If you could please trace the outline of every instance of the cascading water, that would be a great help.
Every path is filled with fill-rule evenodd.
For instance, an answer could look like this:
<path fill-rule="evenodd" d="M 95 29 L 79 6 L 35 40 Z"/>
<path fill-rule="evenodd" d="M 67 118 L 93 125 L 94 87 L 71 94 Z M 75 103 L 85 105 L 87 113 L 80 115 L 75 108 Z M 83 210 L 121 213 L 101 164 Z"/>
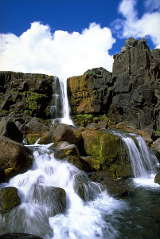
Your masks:
<path fill-rule="evenodd" d="M 150 150 L 146 144 L 142 137 L 134 134 L 126 134 L 114 131 L 112 133 L 120 137 L 125 144 L 128 150 L 128 153 L 130 160 L 133 172 L 135 178 L 134 181 L 138 183 L 139 181 L 140 183 L 145 185 L 151 184 L 152 186 L 154 185 L 153 181 L 155 175 L 157 171 L 158 161 L 156 157 Z"/>
<path fill-rule="evenodd" d="M 62 113 L 63 117 L 61 118 L 60 122 L 63 123 L 70 125 L 74 125 L 74 124 L 70 116 L 70 109 L 68 100 L 67 89 L 67 79 L 60 78 L 60 84 L 62 95 Z"/>
<path fill-rule="evenodd" d="M 34 151 L 35 162 L 32 169 L 23 174 L 18 175 L 10 180 L 10 182 L 5 186 L 13 186 L 17 188 L 22 201 L 21 205 L 11 211 L 10 213 L 0 217 L 0 234 L 7 232 L 19 232 L 32 233 L 40 236 L 46 239 L 89 239 L 104 238 L 115 239 L 118 234 L 110 223 L 104 221 L 104 216 L 111 214 L 113 210 L 123 205 L 121 201 L 116 200 L 109 196 L 106 192 L 102 190 L 100 185 L 89 181 L 87 176 L 74 166 L 65 161 L 55 159 L 53 153 L 47 147 L 47 145 L 43 146 L 37 145 Z M 62 198 L 58 202 L 52 193 L 56 188 L 58 187 L 65 190 L 67 201 L 65 206 L 63 205 Z M 84 201 L 76 192 L 76 188 L 78 188 L 78 183 L 77 178 L 83 178 L 83 182 L 80 183 L 80 188 L 83 183 L 84 194 Z M 54 216 L 55 212 L 61 213 Z"/>

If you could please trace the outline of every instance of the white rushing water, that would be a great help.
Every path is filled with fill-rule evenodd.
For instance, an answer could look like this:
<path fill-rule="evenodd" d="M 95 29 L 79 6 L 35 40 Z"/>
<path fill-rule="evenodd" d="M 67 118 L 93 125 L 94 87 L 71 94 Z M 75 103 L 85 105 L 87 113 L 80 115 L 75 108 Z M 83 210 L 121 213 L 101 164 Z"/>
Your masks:
<path fill-rule="evenodd" d="M 125 144 L 128 150 L 128 153 L 130 160 L 134 176 L 134 181 L 137 185 L 146 186 L 150 186 L 155 187 L 159 186 L 158 184 L 154 183 L 154 178 L 156 174 L 158 165 L 158 161 L 156 157 L 150 150 L 145 142 L 141 136 L 133 134 L 126 134 L 118 132 L 112 132 L 115 134 L 119 136 Z"/>
<path fill-rule="evenodd" d="M 110 222 L 105 219 L 105 217 L 111 215 L 114 210 L 123 208 L 124 204 L 120 201 L 114 199 L 108 195 L 106 191 L 102 190 L 101 186 L 98 184 L 90 181 L 86 175 L 78 169 L 69 163 L 65 161 L 55 159 L 53 153 L 47 147 L 51 146 L 49 145 L 42 146 L 38 145 L 34 151 L 35 160 L 32 169 L 23 174 L 20 174 L 11 179 L 9 183 L 5 186 L 13 186 L 17 188 L 22 201 L 21 205 L 11 211 L 10 213 L 0 217 L 0 234 L 7 232 L 21 232 L 30 233 L 41 236 L 45 239 L 91 239 L 115 239 L 118 235 L 118 234 Z M 51 212 L 55 212 L 63 207 L 61 200 L 57 200 L 51 192 L 53 188 L 51 187 L 59 187 L 65 190 L 66 193 L 67 203 L 65 212 L 53 216 Z M 83 201 L 76 192 L 75 192 L 79 185 L 83 186 L 85 197 Z M 78 178 L 80 178 L 80 184 L 78 184 Z"/>
<path fill-rule="evenodd" d="M 70 110 L 68 98 L 67 91 L 67 79 L 60 78 L 60 84 L 62 95 L 62 112 L 63 116 L 60 120 L 60 122 L 66 124 L 70 125 L 74 125 L 74 124 L 70 116 Z"/>

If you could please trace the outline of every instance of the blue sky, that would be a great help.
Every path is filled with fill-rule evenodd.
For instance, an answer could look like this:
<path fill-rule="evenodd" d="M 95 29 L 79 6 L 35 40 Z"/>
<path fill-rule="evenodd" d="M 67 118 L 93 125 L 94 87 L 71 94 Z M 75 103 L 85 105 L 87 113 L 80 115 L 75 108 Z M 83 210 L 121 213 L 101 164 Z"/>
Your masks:
<path fill-rule="evenodd" d="M 95 51 L 92 57 L 97 57 L 97 62 L 87 63 L 79 70 L 74 71 L 70 70 L 68 74 L 77 74 L 89 67 L 102 65 L 102 66 L 111 70 L 112 62 L 112 55 L 118 53 L 124 44 L 124 40 L 130 37 L 140 38 L 145 36 L 151 48 L 160 46 L 160 0 L 0 0 L 1 11 L 0 20 L 0 60 L 6 63 L 0 63 L 0 69 L 4 69 L 36 72 L 43 71 L 46 73 L 52 73 L 50 66 L 42 67 L 46 63 L 41 60 L 38 64 L 38 59 L 42 58 L 51 59 L 61 55 L 61 59 L 59 59 L 59 63 L 52 64 L 52 70 L 54 67 L 57 75 L 61 69 L 60 64 L 65 65 L 69 62 L 74 65 L 77 60 L 77 65 L 84 61 L 79 58 L 72 59 L 77 49 L 77 55 L 86 52 L 82 57 L 89 60 L 89 54 Z M 50 56 L 47 52 L 43 51 L 39 57 L 31 56 L 34 50 L 38 56 L 39 49 L 44 48 L 44 41 L 51 40 L 47 46 L 51 46 Z M 69 49 L 64 56 L 61 49 L 63 42 L 66 47 L 63 52 Z M 29 57 L 29 52 L 32 59 L 32 66 L 27 65 Z M 16 60 L 15 64 L 11 63 L 18 55 L 22 60 L 21 62 Z M 40 48 L 33 47 L 37 42 Z M 72 53 L 73 44 L 77 46 Z M 57 41 L 52 38 L 58 35 Z M 99 37 L 106 39 L 100 42 Z M 105 66 L 105 51 L 107 64 Z M 89 27 L 92 22 L 95 26 Z M 23 51 L 23 56 L 18 54 Z M 65 57 L 66 63 L 62 61 Z M 67 68 L 61 70 L 65 72 Z M 85 30 L 89 32 L 84 34 Z M 76 36 L 72 35 L 74 31 Z M 84 40 L 86 38 L 87 45 Z M 22 65 L 26 62 L 26 66 Z M 74 67 L 78 69 L 79 66 Z M 69 52 L 73 55 L 70 56 Z M 56 42 L 59 40 L 59 44 Z M 97 48 L 97 51 L 93 50 Z"/>

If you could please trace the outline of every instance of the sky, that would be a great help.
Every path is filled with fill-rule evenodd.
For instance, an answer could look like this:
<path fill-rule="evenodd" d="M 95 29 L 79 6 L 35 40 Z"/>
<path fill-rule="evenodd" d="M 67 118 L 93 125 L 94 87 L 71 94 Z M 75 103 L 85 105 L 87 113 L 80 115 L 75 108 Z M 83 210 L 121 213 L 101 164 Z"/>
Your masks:
<path fill-rule="evenodd" d="M 54 75 L 64 78 L 75 75 L 83 74 L 84 71 L 96 67 L 103 67 L 112 72 L 113 60 L 113 55 L 119 53 L 124 44 L 125 40 L 130 37 L 138 38 L 146 38 L 147 42 L 151 49 L 156 48 L 160 48 L 160 0 L 0 0 L 0 7 L 1 11 L 0 18 L 0 70 L 8 70 L 24 72 L 43 73 Z"/>

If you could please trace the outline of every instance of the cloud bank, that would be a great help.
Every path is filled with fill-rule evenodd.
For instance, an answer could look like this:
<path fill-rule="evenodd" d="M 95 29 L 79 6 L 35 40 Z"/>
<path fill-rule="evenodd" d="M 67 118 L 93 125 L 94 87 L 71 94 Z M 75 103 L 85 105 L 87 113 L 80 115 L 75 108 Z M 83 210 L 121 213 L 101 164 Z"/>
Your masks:
<path fill-rule="evenodd" d="M 132 37 L 136 37 L 136 38 L 149 36 L 154 44 L 156 48 L 160 47 L 160 1 L 158 0 L 145 0 L 145 5 L 146 11 L 139 19 L 136 9 L 136 5 L 137 1 L 135 0 L 122 0 L 119 6 L 119 12 L 122 16 L 123 18 L 116 20 L 113 25 L 116 32 L 118 32 L 121 37 L 125 38 Z"/>
<path fill-rule="evenodd" d="M 33 22 L 30 28 L 22 34 L 19 37 L 13 34 L 0 34 L 0 70 L 7 70 L 25 72 L 53 74 L 64 78 L 82 73 L 88 69 L 101 66 L 111 71 L 112 69 L 113 57 L 108 53 L 115 41 L 109 28 L 105 27 L 103 28 L 99 25 L 94 23 L 90 24 L 89 28 L 84 29 L 81 33 L 77 32 L 70 32 L 59 30 L 52 32 L 49 26 L 37 22 Z"/>

